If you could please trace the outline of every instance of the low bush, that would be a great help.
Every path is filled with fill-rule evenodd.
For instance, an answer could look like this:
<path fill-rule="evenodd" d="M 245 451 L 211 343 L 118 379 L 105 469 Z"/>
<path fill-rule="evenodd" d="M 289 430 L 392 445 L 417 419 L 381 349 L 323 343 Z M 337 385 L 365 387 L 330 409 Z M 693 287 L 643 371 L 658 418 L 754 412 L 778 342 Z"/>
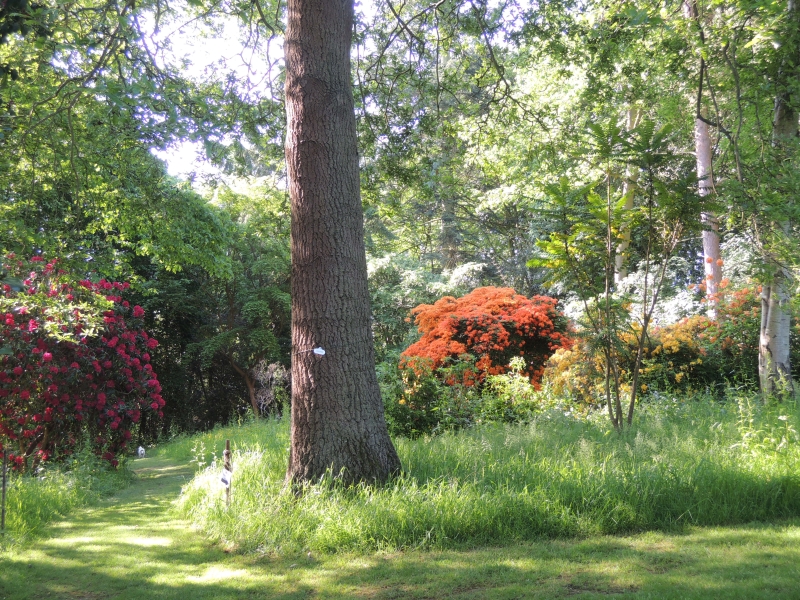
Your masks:
<path fill-rule="evenodd" d="M 447 358 L 439 368 L 434 369 L 430 360 L 416 358 L 412 367 L 398 368 L 397 362 L 385 361 L 378 366 L 378 374 L 390 435 L 414 439 L 422 435 L 444 433 L 488 422 L 513 423 L 525 422 L 543 410 L 556 407 L 570 409 L 561 399 L 554 396 L 549 386 L 544 387 L 531 383 L 523 357 L 512 358 L 508 373 L 487 376 L 482 382 L 473 383 L 469 377 L 475 370 L 475 358 L 466 353 L 454 360 Z"/>
<path fill-rule="evenodd" d="M 481 287 L 460 298 L 447 296 L 430 305 L 424 304 L 412 309 L 422 338 L 402 352 L 400 367 L 413 369 L 428 364 L 433 371 L 466 354 L 475 356 L 474 367 L 449 375 L 444 382 L 450 385 L 457 383 L 469 386 L 481 381 L 487 376 L 506 372 L 512 358 L 521 356 L 525 361 L 525 372 L 535 386 L 539 384 L 546 360 L 559 348 L 569 348 L 573 342 L 568 335 L 566 318 L 557 310 L 555 299 L 544 296 L 524 297 L 510 288 Z"/>
<path fill-rule="evenodd" d="M 733 291 L 725 290 L 723 285 L 723 291 L 719 294 L 715 320 L 699 315 L 685 318 L 674 324 L 653 328 L 644 349 L 644 358 L 639 378 L 642 392 L 691 394 L 700 391 L 708 391 L 720 398 L 728 386 L 735 385 L 756 391 L 758 385 L 758 351 L 760 316 L 760 301 L 758 288 L 753 286 Z M 586 343 L 578 342 L 572 348 L 557 351 L 550 359 L 545 370 L 545 378 L 558 394 L 565 394 L 586 405 L 594 404 L 603 397 L 603 361 L 589 351 Z M 636 350 L 636 336 L 631 333 L 623 333 L 620 340 L 622 348 L 620 370 L 624 390 L 631 373 Z M 800 369 L 800 337 L 796 322 L 792 329 L 791 344 L 792 365 Z"/>
<path fill-rule="evenodd" d="M 59 269 L 55 260 L 45 261 L 37 255 L 26 261 L 9 254 L 4 259 L 1 270 L 6 282 L 0 286 L 0 448 L 9 451 L 13 468 L 20 471 L 35 470 L 40 462 L 71 455 L 79 441 L 88 436 L 94 449 L 113 465 L 132 437 L 131 431 L 145 412 L 160 419 L 164 403 L 159 382 L 151 366 L 149 352 L 159 344 L 141 328 L 144 310 L 121 298 L 130 285 L 118 282 L 79 280 Z"/>

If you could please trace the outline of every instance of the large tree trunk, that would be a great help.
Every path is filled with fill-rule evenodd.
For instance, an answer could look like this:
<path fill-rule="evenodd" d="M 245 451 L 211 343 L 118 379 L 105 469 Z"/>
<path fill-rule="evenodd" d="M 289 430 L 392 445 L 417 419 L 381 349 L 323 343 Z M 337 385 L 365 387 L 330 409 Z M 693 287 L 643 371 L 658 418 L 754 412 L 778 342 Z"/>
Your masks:
<path fill-rule="evenodd" d="M 292 214 L 291 235 L 292 267 L 292 407 L 291 444 L 287 480 L 295 483 L 316 480 L 329 470 L 349 483 L 359 481 L 384 481 L 401 466 L 388 434 L 374 366 L 362 214 L 355 118 L 350 76 L 350 54 L 353 13 L 353 0 L 289 0 L 287 29 L 285 39 L 287 128 L 286 151 Z"/>
<path fill-rule="evenodd" d="M 767 284 L 763 286 L 761 298 L 761 318 L 759 348 L 759 375 L 761 391 L 765 398 L 774 393 L 790 395 L 794 391 L 791 373 L 789 336 L 791 324 L 790 289 L 791 276 L 787 267 L 767 249 L 764 258 L 771 268 L 772 276 Z M 786 160 L 788 153 L 793 152 L 793 143 L 798 131 L 798 115 L 795 105 L 797 99 L 790 93 L 800 74 L 800 23 L 796 0 L 789 0 L 787 9 L 788 17 L 783 43 L 786 52 L 778 76 L 773 118 L 773 148 L 779 160 Z M 787 221 L 770 225 L 788 235 L 790 226 Z M 792 202 L 792 198 L 786 198 L 787 202 Z"/>

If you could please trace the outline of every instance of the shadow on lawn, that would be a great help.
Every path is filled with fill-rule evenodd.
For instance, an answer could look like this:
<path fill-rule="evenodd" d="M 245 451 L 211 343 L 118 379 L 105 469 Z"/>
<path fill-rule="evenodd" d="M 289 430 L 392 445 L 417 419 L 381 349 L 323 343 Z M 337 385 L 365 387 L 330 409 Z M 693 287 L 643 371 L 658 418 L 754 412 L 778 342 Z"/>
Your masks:
<path fill-rule="evenodd" d="M 0 555 L 0 600 L 72 599 L 188 600 L 260 598 L 558 598 L 627 597 L 680 598 L 797 598 L 800 580 L 800 520 L 784 526 L 752 525 L 731 529 L 697 529 L 682 535 L 651 533 L 633 537 L 606 537 L 583 540 L 552 540 L 507 547 L 459 551 L 394 553 L 357 556 L 275 558 L 227 554 L 169 515 L 170 501 L 193 472 L 155 459 L 145 459 L 134 464 L 141 478 L 118 496 L 52 527 L 50 537 L 19 551 Z"/>

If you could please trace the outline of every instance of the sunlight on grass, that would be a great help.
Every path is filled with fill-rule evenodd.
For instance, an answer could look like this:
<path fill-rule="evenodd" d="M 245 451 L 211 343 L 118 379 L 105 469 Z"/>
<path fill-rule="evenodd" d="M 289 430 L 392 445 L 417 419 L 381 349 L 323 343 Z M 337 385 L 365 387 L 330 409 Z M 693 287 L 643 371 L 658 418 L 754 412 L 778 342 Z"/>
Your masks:
<path fill-rule="evenodd" d="M 226 581 L 235 578 L 240 578 L 249 577 L 249 573 L 243 569 L 233 570 L 218 566 L 211 566 L 200 576 L 191 576 L 187 577 L 187 580 L 200 583 L 204 582 L 219 581 Z"/>
<path fill-rule="evenodd" d="M 172 540 L 168 538 L 158 537 L 129 537 L 120 539 L 121 542 L 133 545 L 149 547 L 156 546 L 168 546 L 172 544 Z"/>
<path fill-rule="evenodd" d="M 178 489 L 183 474 L 161 481 L 141 479 L 107 505 L 74 515 L 69 529 L 53 527 L 53 534 L 69 533 L 71 537 L 42 540 L 30 548 L 0 554 L 0 587 L 2 600 L 29 600 L 33 598 L 123 598 L 127 600 L 237 600 L 241 598 L 304 598 L 312 596 L 324 599 L 456 598 L 465 599 L 552 598 L 569 596 L 683 599 L 767 597 L 793 599 L 800 588 L 800 518 L 775 524 L 753 524 L 736 527 L 686 528 L 679 534 L 653 531 L 638 535 L 545 540 L 517 543 L 507 542 L 500 546 L 454 550 L 322 554 L 226 553 L 163 510 Z M 261 510 L 269 510 L 266 494 Z M 148 543 L 157 540 L 170 540 L 169 544 Z M 107 546 L 104 552 L 96 551 L 99 544 Z"/>

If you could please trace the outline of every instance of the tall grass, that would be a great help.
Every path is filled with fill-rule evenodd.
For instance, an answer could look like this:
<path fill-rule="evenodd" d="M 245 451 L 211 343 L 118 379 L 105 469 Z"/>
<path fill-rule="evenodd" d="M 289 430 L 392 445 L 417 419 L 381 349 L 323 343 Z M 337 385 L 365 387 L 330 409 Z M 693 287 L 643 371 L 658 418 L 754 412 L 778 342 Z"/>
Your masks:
<path fill-rule="evenodd" d="M 320 552 L 485 545 L 539 538 L 678 528 L 686 524 L 712 525 L 771 520 L 800 515 L 800 445 L 796 433 L 798 418 L 796 408 L 763 409 L 753 398 L 739 397 L 725 404 L 669 401 L 641 408 L 636 426 L 620 435 L 609 428 L 604 417 L 581 420 L 560 412 L 544 413 L 527 425 L 488 426 L 413 441 L 395 440 L 405 472 L 385 486 L 344 488 L 333 478 L 321 485 L 309 486 L 299 498 L 284 487 L 289 426 L 272 422 L 216 431 L 216 437 L 235 440 L 232 507 L 226 508 L 219 479 L 220 464 L 212 463 L 184 488 L 177 508 L 214 538 L 245 550 L 287 553 L 310 550 Z"/>
<path fill-rule="evenodd" d="M 89 451 L 79 451 L 66 464 L 44 466 L 36 476 L 11 474 L 7 487 L 6 510 L 6 530 L 0 537 L 0 548 L 4 549 L 21 544 L 38 535 L 46 524 L 80 507 L 88 505 L 125 487 L 131 482 L 133 475 L 122 461 L 117 469 L 109 468 L 108 463 L 96 457 Z"/>

